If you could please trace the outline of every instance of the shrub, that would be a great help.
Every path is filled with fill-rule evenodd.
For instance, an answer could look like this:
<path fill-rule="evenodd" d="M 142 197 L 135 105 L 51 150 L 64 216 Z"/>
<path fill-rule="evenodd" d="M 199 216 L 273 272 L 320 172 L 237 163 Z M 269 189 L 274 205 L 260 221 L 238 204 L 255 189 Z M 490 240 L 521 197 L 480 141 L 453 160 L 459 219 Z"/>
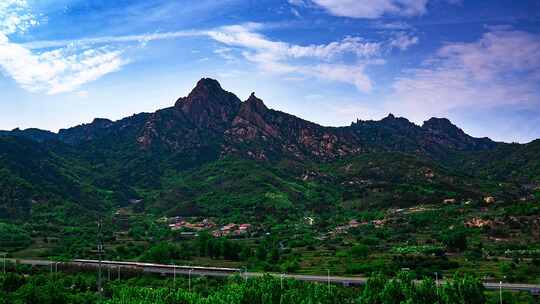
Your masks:
<path fill-rule="evenodd" d="M 367 245 L 361 244 L 357 244 L 353 246 L 352 246 L 350 250 L 350 253 L 352 257 L 357 258 L 366 258 L 369 254 L 370 249 L 369 248 Z"/>
<path fill-rule="evenodd" d="M 458 251 L 462 251 L 466 249 L 468 244 L 467 243 L 467 235 L 465 230 L 460 229 L 457 229 L 453 230 L 449 230 L 441 236 L 441 240 L 442 242 L 448 249 Z"/>

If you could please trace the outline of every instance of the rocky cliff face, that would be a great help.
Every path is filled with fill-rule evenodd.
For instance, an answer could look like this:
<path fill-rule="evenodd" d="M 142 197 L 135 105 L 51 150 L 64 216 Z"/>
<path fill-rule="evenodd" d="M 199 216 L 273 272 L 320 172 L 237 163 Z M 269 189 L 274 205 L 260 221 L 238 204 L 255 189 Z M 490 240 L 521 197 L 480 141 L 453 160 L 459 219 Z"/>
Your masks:
<path fill-rule="evenodd" d="M 164 149 L 174 152 L 184 152 L 191 151 L 195 153 L 200 149 L 205 149 L 218 144 L 222 141 L 223 134 L 232 124 L 234 117 L 239 111 L 241 101 L 233 94 L 222 89 L 219 83 L 212 79 L 205 78 L 200 80 L 188 96 L 178 99 L 173 107 L 157 111 L 150 115 L 136 140 L 142 148 L 148 150 L 156 149 L 160 150 Z"/>
<path fill-rule="evenodd" d="M 175 108 L 183 112 L 188 119 L 198 128 L 206 128 L 218 132 L 222 132 L 229 127 L 233 118 L 238 112 L 241 102 L 235 95 L 222 89 L 220 84 L 215 80 L 207 78 L 203 78 L 198 82 L 196 86 L 188 96 L 179 99 L 175 104 Z"/>
<path fill-rule="evenodd" d="M 253 94 L 243 103 L 234 94 L 224 90 L 216 80 L 203 78 L 196 85 L 189 95 L 178 99 L 173 107 L 160 110 L 150 114 L 143 113 L 114 122 L 106 119 L 96 119 L 91 123 L 60 131 L 55 138 L 72 145 L 103 140 L 110 142 L 124 141 L 134 143 L 143 151 L 155 151 L 175 153 L 192 154 L 214 151 L 220 156 L 233 155 L 263 160 L 289 158 L 301 160 L 330 161 L 342 157 L 368 152 L 396 151 L 423 154 L 436 157 L 442 156 L 449 151 L 477 151 L 493 149 L 500 145 L 486 138 L 479 139 L 471 137 L 455 126 L 447 119 L 433 118 L 425 122 L 423 126 L 417 126 L 406 119 L 391 115 L 379 121 L 358 121 L 347 127 L 324 127 L 283 112 L 268 109 L 262 100 Z M 50 133 L 46 135 L 44 140 L 54 138 Z"/>
<path fill-rule="evenodd" d="M 226 145 L 226 152 L 239 153 L 253 158 L 266 159 L 272 159 L 285 157 L 300 160 L 304 160 L 312 158 L 322 160 L 334 159 L 340 156 L 357 153 L 361 151 L 352 137 L 342 132 L 337 128 L 327 128 L 285 113 L 268 109 L 262 101 L 253 94 L 242 104 L 238 115 L 234 118 L 231 128 L 225 131 Z"/>
<path fill-rule="evenodd" d="M 475 138 L 466 134 L 460 129 L 451 123 L 448 119 L 432 118 L 427 121 L 421 126 L 416 125 L 412 123 L 405 118 L 399 117 L 389 114 L 387 117 L 379 121 L 358 121 L 352 124 L 351 128 L 355 134 L 359 137 L 361 142 L 372 150 L 393 151 L 397 151 L 413 153 L 419 153 L 437 158 L 444 157 L 448 152 L 465 151 L 488 151 L 496 148 L 501 144 L 493 141 L 488 138 Z"/>
<path fill-rule="evenodd" d="M 422 124 L 422 129 L 424 129 L 429 136 L 427 137 L 428 141 L 434 144 L 437 144 L 458 150 L 487 150 L 495 148 L 497 144 L 488 138 L 474 138 L 468 135 L 461 129 L 452 124 L 447 118 L 431 118 Z"/>
<path fill-rule="evenodd" d="M 123 140 L 127 137 L 131 138 L 136 130 L 139 130 L 149 116 L 149 113 L 140 113 L 115 122 L 107 119 L 97 118 L 90 123 L 66 129 L 61 129 L 57 135 L 57 139 L 66 143 L 73 145 L 83 144 L 92 141 L 99 140 L 105 137 L 116 137 L 116 140 Z"/>

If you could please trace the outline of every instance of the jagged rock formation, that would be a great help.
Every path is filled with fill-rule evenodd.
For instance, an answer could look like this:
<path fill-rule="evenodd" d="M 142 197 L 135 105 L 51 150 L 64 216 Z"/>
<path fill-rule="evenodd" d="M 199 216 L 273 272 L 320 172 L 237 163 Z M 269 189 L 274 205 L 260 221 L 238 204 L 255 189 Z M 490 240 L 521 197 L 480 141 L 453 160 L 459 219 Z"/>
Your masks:
<path fill-rule="evenodd" d="M 477 151 L 494 149 L 499 145 L 487 138 L 478 139 L 469 136 L 446 119 L 432 118 L 425 122 L 423 126 L 418 126 L 405 119 L 391 114 L 379 121 L 358 121 L 347 127 L 324 127 L 283 112 L 268 109 L 262 100 L 253 94 L 243 103 L 234 94 L 224 90 L 216 80 L 203 77 L 189 95 L 178 99 L 173 107 L 160 110 L 150 114 L 143 113 L 114 122 L 106 119 L 95 119 L 92 123 L 61 130 L 56 137 L 52 133 L 38 137 L 39 141 L 55 139 L 74 145 L 114 136 L 119 140 L 130 141 L 137 144 L 142 150 L 167 151 L 174 153 L 199 153 L 212 150 L 218 155 L 224 156 L 232 154 L 263 160 L 281 159 L 285 157 L 300 160 L 330 161 L 338 158 L 367 152 L 386 151 L 399 151 L 425 154 L 436 158 L 450 151 Z M 12 134 L 26 134 L 31 138 L 29 130 L 19 131 Z"/>

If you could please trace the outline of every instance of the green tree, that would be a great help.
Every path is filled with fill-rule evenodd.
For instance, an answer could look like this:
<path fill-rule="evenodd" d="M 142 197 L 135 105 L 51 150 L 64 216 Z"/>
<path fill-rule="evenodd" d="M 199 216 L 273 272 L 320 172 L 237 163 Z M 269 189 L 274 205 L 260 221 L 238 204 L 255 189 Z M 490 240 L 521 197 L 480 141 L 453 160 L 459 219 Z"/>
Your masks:
<path fill-rule="evenodd" d="M 485 289 L 481 281 L 476 278 L 469 275 L 464 275 L 456 274 L 453 278 L 444 284 L 441 291 L 441 299 L 443 303 L 448 304 L 482 304 L 486 302 L 485 294 L 484 293 Z"/>
<path fill-rule="evenodd" d="M 445 232 L 441 237 L 442 242 L 449 250 L 463 251 L 466 249 L 468 244 L 467 239 L 467 232 L 462 229 L 452 229 Z"/>
<path fill-rule="evenodd" d="M 351 256 L 357 258 L 366 258 L 369 254 L 369 250 L 370 252 L 369 246 L 362 244 L 357 244 L 353 246 L 352 246 L 350 250 Z"/>

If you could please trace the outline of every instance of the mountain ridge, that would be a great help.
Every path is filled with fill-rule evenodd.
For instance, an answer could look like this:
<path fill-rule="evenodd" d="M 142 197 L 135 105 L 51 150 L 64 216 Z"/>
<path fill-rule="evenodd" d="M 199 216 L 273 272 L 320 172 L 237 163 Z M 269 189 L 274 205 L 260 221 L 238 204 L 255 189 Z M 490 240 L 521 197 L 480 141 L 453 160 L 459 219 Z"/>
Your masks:
<path fill-rule="evenodd" d="M 349 126 L 335 127 L 323 126 L 284 112 L 270 109 L 253 92 L 247 100 L 242 101 L 235 95 L 223 89 L 217 80 L 209 78 L 202 78 L 187 96 L 179 98 L 173 106 L 150 113 L 141 113 L 115 121 L 97 117 L 90 123 L 60 130 L 56 136 L 49 132 L 36 136 L 36 129 L 12 131 L 2 131 L 4 135 L 24 136 L 42 141 L 56 139 L 69 144 L 78 144 L 105 135 L 130 128 L 138 134 L 136 140 L 143 148 L 152 149 L 152 142 L 159 142 L 173 150 L 183 148 L 181 142 L 206 141 L 201 137 L 208 137 L 212 140 L 232 143 L 240 141 L 232 137 L 245 136 L 241 142 L 257 140 L 269 142 L 268 137 L 273 137 L 276 147 L 272 147 L 273 151 L 301 158 L 312 157 L 324 159 L 333 159 L 337 157 L 366 151 L 365 147 L 378 146 L 378 150 L 400 150 L 377 139 L 372 136 L 408 137 L 413 139 L 404 147 L 409 147 L 408 152 L 421 152 L 429 154 L 436 150 L 447 149 L 463 151 L 491 150 L 502 144 L 495 142 L 488 138 L 476 138 L 468 135 L 446 118 L 431 118 L 419 126 L 402 117 L 396 117 L 391 114 L 380 120 L 358 120 Z M 224 147 L 225 150 L 239 150 L 232 147 Z M 292 134 L 296 138 L 285 138 Z M 280 127 L 284 124 L 285 129 L 280 131 Z"/>
<path fill-rule="evenodd" d="M 115 121 L 98 118 L 89 123 L 61 130 L 55 133 L 33 129 L 0 133 L 0 173 L 4 195 L 0 197 L 0 217 L 18 217 L 51 209 L 70 213 L 75 217 L 125 205 L 131 198 L 144 198 L 150 209 L 159 212 L 210 215 L 240 214 L 243 210 L 252 216 L 265 216 L 275 211 L 286 217 L 305 212 L 332 212 L 345 206 L 357 209 L 386 204 L 404 206 L 420 203 L 440 202 L 447 198 L 482 200 L 486 196 L 496 196 L 502 200 L 513 200 L 534 191 L 540 183 L 540 140 L 525 145 L 500 143 L 484 138 L 472 138 L 445 118 L 431 118 L 421 126 L 391 114 L 380 120 L 357 121 L 345 127 L 326 127 L 284 112 L 268 108 L 253 92 L 244 102 L 223 88 L 216 80 L 206 78 L 200 80 L 190 94 L 177 100 L 173 106 L 150 113 L 140 113 Z M 53 186 L 59 183 L 70 185 L 68 190 L 58 192 Z"/>

